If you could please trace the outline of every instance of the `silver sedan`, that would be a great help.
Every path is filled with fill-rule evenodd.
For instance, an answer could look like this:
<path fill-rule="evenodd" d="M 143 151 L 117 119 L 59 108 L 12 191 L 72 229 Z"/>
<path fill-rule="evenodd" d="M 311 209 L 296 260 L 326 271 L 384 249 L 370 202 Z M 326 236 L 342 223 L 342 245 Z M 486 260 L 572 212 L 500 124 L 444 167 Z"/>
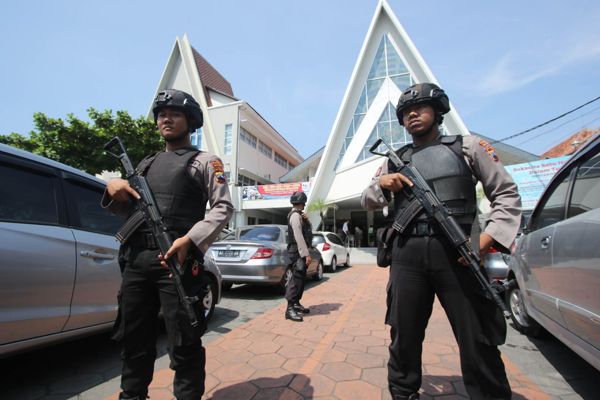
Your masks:
<path fill-rule="evenodd" d="M 233 284 L 263 284 L 277 286 L 283 293 L 292 273 L 289 267 L 290 261 L 287 251 L 287 225 L 252 225 L 238 228 L 223 240 L 215 243 L 210 247 L 209 252 L 221 271 L 224 287 L 229 288 Z M 309 250 L 312 260 L 308 268 L 307 275 L 317 281 L 323 278 L 323 264 L 319 251 L 310 246 Z"/>

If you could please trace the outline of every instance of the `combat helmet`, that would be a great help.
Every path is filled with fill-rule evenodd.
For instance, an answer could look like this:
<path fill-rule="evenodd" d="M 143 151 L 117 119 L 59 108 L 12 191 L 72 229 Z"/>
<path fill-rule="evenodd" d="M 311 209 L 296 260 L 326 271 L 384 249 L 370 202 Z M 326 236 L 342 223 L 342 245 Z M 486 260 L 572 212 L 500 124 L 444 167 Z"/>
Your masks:
<path fill-rule="evenodd" d="M 400 125 L 403 125 L 403 110 L 416 104 L 427 103 L 431 105 L 436 112 L 436 119 L 439 125 L 443 119 L 442 115 L 450 111 L 449 100 L 443 89 L 432 83 L 421 83 L 410 86 L 401 95 L 396 108 L 396 114 Z"/>
<path fill-rule="evenodd" d="M 158 93 L 154 101 L 152 110 L 153 112 L 155 123 L 159 112 L 163 107 L 169 107 L 181 110 L 186 116 L 188 121 L 188 125 L 191 132 L 195 131 L 203 125 L 203 115 L 200 107 L 198 103 L 190 94 L 176 89 L 167 89 Z"/>
<path fill-rule="evenodd" d="M 306 204 L 307 200 L 307 197 L 305 193 L 300 191 L 296 191 L 298 192 L 294 192 L 290 198 L 290 202 L 292 205 L 301 204 Z"/>

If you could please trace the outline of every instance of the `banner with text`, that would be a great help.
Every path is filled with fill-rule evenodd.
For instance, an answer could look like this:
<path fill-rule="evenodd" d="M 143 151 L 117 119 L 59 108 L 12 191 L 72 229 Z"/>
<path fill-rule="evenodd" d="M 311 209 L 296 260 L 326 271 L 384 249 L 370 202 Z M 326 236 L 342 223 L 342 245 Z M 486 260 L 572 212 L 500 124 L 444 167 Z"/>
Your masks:
<path fill-rule="evenodd" d="M 542 193 L 553 176 L 570 157 L 565 155 L 564 157 L 540 160 L 531 162 L 505 166 L 505 169 L 510 173 L 518 187 L 519 192 L 521 196 L 523 210 L 530 210 L 534 208 Z"/>
<path fill-rule="evenodd" d="M 310 182 L 294 182 L 292 183 L 284 183 L 253 186 L 244 186 L 242 189 L 242 200 L 280 199 L 290 198 L 292 194 L 297 191 L 303 191 L 308 195 L 310 188 Z"/>

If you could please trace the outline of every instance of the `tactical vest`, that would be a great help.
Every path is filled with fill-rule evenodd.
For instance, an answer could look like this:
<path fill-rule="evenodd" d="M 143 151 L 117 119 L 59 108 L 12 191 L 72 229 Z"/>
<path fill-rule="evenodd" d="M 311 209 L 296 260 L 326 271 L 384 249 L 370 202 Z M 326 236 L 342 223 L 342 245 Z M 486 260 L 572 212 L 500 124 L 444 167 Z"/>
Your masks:
<path fill-rule="evenodd" d="M 462 136 L 443 136 L 430 144 L 416 148 L 410 145 L 400 148 L 397 153 L 404 163 L 409 164 L 416 168 L 427 182 L 440 201 L 445 205 L 452 216 L 456 219 L 459 224 L 469 226 L 473 223 L 476 213 L 476 192 L 471 170 L 464 158 L 462 150 Z M 405 209 L 412 198 L 404 195 L 394 196 L 394 206 L 396 210 Z M 421 221 L 429 219 L 423 210 L 415 219 Z M 398 171 L 393 163 L 388 162 L 388 169 L 391 173 Z"/>
<path fill-rule="evenodd" d="M 148 157 L 141 161 L 136 170 L 140 174 L 146 177 L 149 186 L 153 194 L 163 220 L 170 230 L 183 234 L 187 233 L 194 224 L 204 218 L 208 199 L 206 189 L 191 177 L 188 171 L 188 166 L 191 160 L 200 152 L 196 149 L 189 147 L 170 152 L 160 152 Z"/>
<path fill-rule="evenodd" d="M 287 231 L 288 239 L 288 245 L 297 245 L 297 244 L 290 221 L 291 221 L 291 217 L 293 213 L 297 213 L 300 215 L 302 223 L 302 235 L 304 239 L 307 246 L 310 247 L 312 242 L 312 227 L 310 222 L 302 217 L 302 211 L 296 208 L 292 208 L 288 215 L 288 233 Z"/>

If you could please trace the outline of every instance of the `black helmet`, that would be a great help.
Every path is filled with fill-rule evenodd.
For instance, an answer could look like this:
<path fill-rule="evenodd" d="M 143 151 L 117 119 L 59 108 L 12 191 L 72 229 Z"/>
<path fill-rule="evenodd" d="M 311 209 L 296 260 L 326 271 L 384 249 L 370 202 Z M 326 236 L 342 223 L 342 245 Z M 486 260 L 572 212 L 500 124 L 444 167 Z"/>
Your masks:
<path fill-rule="evenodd" d="M 434 109 L 439 117 L 438 118 L 438 123 L 440 123 L 443 119 L 442 115 L 450 111 L 449 99 L 443 90 L 435 84 L 431 83 L 421 83 L 410 86 L 401 95 L 396 110 L 396 114 L 400 124 L 403 125 L 403 111 L 407 108 L 416 104 L 423 103 L 429 103 Z"/>
<path fill-rule="evenodd" d="M 164 107 L 169 107 L 181 110 L 187 116 L 189 129 L 192 133 L 203 125 L 203 115 L 200 107 L 198 103 L 190 94 L 176 89 L 167 89 L 158 93 L 154 101 L 152 110 L 154 115 L 154 119 L 156 123 L 158 111 Z"/>
<path fill-rule="evenodd" d="M 307 197 L 305 193 L 300 191 L 296 191 L 298 192 L 294 192 L 290 198 L 290 202 L 294 205 L 299 204 L 306 204 L 307 200 Z"/>

